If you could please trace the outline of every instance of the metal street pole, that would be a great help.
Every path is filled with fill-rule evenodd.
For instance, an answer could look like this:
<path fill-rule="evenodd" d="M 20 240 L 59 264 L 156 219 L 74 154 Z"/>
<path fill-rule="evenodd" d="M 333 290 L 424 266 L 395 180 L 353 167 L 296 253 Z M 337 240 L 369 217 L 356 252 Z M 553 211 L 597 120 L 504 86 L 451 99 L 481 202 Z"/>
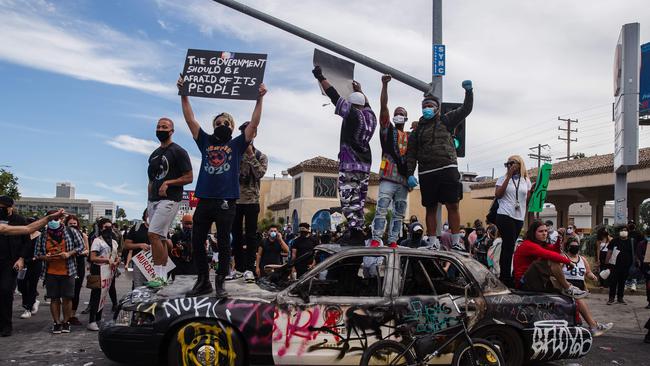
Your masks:
<path fill-rule="evenodd" d="M 431 85 L 405 73 L 391 67 L 366 56 L 360 53 L 315 34 L 277 18 L 235 1 L 231 0 L 212 0 L 214 1 L 276 27 L 330 50 L 379 72 L 383 74 L 390 74 L 395 79 L 427 94 L 431 89 Z M 442 0 L 434 0 L 434 10 L 436 2 L 440 2 Z"/>
<path fill-rule="evenodd" d="M 435 45 L 439 45 L 443 44 L 442 39 L 442 0 L 433 0 L 432 9 L 432 82 L 431 86 L 433 95 L 438 98 L 438 100 L 442 102 L 443 98 L 443 90 L 442 75 L 435 75 Z M 435 230 L 435 235 L 440 236 L 442 232 L 442 205 L 438 203 L 437 210 L 437 224 Z"/>

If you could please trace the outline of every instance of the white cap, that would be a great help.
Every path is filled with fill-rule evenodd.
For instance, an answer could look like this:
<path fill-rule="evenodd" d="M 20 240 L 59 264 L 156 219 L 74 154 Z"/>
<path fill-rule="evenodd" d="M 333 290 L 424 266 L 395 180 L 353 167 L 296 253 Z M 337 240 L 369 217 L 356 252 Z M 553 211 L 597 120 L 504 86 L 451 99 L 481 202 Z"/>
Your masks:
<path fill-rule="evenodd" d="M 364 106 L 366 102 L 364 94 L 360 92 L 354 92 L 349 95 L 347 99 L 349 103 L 357 105 Z"/>

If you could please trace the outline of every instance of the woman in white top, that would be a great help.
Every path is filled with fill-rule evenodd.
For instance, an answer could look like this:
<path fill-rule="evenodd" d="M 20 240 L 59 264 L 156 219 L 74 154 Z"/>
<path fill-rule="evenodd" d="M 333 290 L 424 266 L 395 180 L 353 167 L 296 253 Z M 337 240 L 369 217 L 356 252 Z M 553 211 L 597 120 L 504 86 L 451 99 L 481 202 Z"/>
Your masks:
<path fill-rule="evenodd" d="M 90 263 L 91 261 L 90 272 L 91 275 L 101 275 L 100 265 L 111 265 L 113 275 L 115 268 L 120 264 L 120 258 L 118 254 L 118 244 L 112 237 L 112 224 L 109 219 L 103 218 L 99 220 L 100 235 L 93 240 L 90 250 Z M 99 289 L 91 289 L 90 303 L 89 322 L 87 330 L 98 331 L 99 329 L 97 322 L 101 320 L 102 309 L 99 309 L 99 304 L 101 300 L 101 288 Z"/>
<path fill-rule="evenodd" d="M 596 238 L 596 252 L 595 263 L 598 268 L 599 272 L 603 271 L 611 267 L 607 262 L 608 245 L 610 241 L 610 237 L 608 232 L 606 228 L 602 227 L 597 231 Z M 600 287 L 607 288 L 608 284 L 605 279 L 599 278 L 599 283 Z"/>
<path fill-rule="evenodd" d="M 496 224 L 501 235 L 502 239 L 502 245 L 500 259 L 500 280 L 509 287 L 514 287 L 512 275 L 512 257 L 514 252 L 515 242 L 519 235 L 524 222 L 527 210 L 527 203 L 534 187 L 531 183 L 523 160 L 519 155 L 514 155 L 509 157 L 504 165 L 507 171 L 506 175 L 500 177 L 496 183 L 495 196 L 498 200 L 499 207 L 497 211 Z"/>

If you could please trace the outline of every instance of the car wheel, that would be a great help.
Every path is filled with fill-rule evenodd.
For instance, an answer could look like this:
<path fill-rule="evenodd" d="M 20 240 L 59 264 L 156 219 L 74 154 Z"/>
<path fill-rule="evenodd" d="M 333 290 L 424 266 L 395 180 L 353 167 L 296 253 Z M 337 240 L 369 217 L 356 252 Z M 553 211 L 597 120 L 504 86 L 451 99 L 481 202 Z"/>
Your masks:
<path fill-rule="evenodd" d="M 524 347 L 520 336 L 517 331 L 512 328 L 505 326 L 495 326 L 479 329 L 471 336 L 484 339 L 499 346 L 501 352 L 506 365 L 509 366 L 519 366 L 524 364 Z"/>
<path fill-rule="evenodd" d="M 185 366 L 192 365 L 220 365 L 239 366 L 245 364 L 245 354 L 243 345 L 236 331 L 231 327 L 216 321 L 207 320 L 195 321 L 182 325 L 172 337 L 168 350 L 168 365 L 173 366 L 181 365 Z"/>

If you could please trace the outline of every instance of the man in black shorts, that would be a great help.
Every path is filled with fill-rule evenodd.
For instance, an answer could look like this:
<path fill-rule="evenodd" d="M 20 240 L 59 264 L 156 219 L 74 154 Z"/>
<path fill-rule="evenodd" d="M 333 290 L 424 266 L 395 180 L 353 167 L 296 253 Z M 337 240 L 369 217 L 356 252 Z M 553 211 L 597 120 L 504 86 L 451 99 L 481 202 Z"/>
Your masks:
<path fill-rule="evenodd" d="M 440 112 L 441 102 L 434 96 L 426 95 L 422 103 L 422 116 L 418 122 L 418 127 L 409 136 L 407 151 L 407 167 L 409 188 L 413 188 L 418 185 L 418 180 L 413 176 L 417 165 L 421 188 L 422 205 L 426 208 L 426 218 L 427 234 L 431 237 L 436 236 L 437 218 L 437 207 L 438 203 L 445 204 L 448 212 L 448 218 L 452 235 L 452 249 L 465 251 L 460 235 L 460 223 L 459 202 L 462 198 L 462 188 L 457 163 L 457 157 L 453 137 L 454 130 L 472 112 L 473 102 L 473 95 L 472 84 L 471 80 L 464 80 L 462 86 L 465 90 L 465 98 L 462 106 L 443 115 Z"/>

